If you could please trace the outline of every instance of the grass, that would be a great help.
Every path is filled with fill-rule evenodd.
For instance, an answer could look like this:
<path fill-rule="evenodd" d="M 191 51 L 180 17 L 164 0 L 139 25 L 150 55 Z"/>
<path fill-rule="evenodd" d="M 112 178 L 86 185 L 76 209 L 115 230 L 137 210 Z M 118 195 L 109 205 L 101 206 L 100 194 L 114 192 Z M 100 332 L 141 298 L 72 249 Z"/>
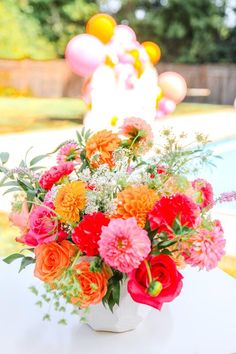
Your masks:
<path fill-rule="evenodd" d="M 86 111 L 86 107 L 84 103 L 81 99 L 71 98 L 16 98 L 0 97 L 0 134 L 4 134 L 29 131 L 54 129 L 74 127 L 77 125 L 82 123 L 83 116 Z M 224 106 L 203 104 L 181 103 L 172 116 L 177 117 L 180 115 L 199 114 L 203 114 L 221 111 L 231 111 L 234 109 L 229 106 Z"/>
<path fill-rule="evenodd" d="M 54 129 L 68 127 L 72 127 L 78 124 L 81 124 L 83 116 L 85 112 L 85 105 L 83 101 L 79 99 L 65 98 L 0 98 L 0 134 L 49 129 Z"/>
<path fill-rule="evenodd" d="M 191 103 L 183 103 L 179 105 L 178 104 L 174 114 L 173 112 L 173 116 L 183 115 L 198 114 L 203 114 L 226 111 L 231 112 L 235 111 L 233 107 L 232 106 L 222 105 L 203 104 Z"/>

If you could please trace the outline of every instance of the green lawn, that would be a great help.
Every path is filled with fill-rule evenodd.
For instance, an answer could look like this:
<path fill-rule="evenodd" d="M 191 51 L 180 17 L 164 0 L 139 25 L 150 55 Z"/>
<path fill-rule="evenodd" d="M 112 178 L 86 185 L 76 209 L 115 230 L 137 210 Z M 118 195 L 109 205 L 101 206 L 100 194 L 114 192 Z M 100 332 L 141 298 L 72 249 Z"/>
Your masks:
<path fill-rule="evenodd" d="M 56 129 L 75 126 L 82 123 L 83 116 L 86 110 L 86 107 L 83 101 L 79 99 L 69 98 L 6 98 L 2 97 L 0 100 L 0 134 L 47 129 Z M 174 117 L 178 117 L 180 115 L 209 113 L 219 111 L 229 111 L 234 109 L 229 106 L 184 103 L 177 106 L 177 108 L 173 115 Z"/>
<path fill-rule="evenodd" d="M 0 98 L 0 134 L 32 130 L 47 129 L 53 129 L 74 126 L 77 124 L 81 124 L 83 115 L 85 112 L 85 105 L 83 101 L 79 99 L 63 98 L 49 98 L 51 99 L 43 98 Z"/>

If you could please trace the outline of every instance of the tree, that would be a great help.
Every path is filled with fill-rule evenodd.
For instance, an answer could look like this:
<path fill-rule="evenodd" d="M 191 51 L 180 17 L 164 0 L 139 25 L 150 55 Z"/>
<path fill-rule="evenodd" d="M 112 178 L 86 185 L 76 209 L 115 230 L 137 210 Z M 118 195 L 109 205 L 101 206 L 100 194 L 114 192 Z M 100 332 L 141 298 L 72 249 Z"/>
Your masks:
<path fill-rule="evenodd" d="M 84 32 L 84 27 L 86 22 L 94 13 L 98 12 L 98 8 L 96 1 L 90 0 L 19 0 L 19 5 L 21 12 L 31 17 L 34 17 L 40 23 L 41 33 L 50 43 L 52 43 L 58 55 L 59 56 L 63 56 L 66 45 L 72 37 L 80 33 Z"/>
<path fill-rule="evenodd" d="M 219 56 L 223 49 L 219 50 L 218 45 L 223 43 L 230 38 L 230 30 L 225 23 L 226 5 L 227 0 L 149 0 L 120 0 L 121 6 L 115 14 L 116 18 L 120 21 L 125 20 L 132 27 L 136 30 L 139 40 L 153 40 L 161 45 L 164 61 L 173 62 L 194 63 L 196 62 L 201 63 L 211 61 L 219 61 Z M 229 60 L 233 61 L 233 51 L 226 55 Z"/>
<path fill-rule="evenodd" d="M 40 27 L 38 22 L 32 17 L 28 17 L 23 13 L 22 13 L 14 0 L 1 0 L 0 5 L 0 58 L 11 59 L 18 59 L 29 58 L 41 60 L 42 59 L 50 59 L 56 57 L 56 53 L 52 44 L 47 41 L 40 33 Z"/>

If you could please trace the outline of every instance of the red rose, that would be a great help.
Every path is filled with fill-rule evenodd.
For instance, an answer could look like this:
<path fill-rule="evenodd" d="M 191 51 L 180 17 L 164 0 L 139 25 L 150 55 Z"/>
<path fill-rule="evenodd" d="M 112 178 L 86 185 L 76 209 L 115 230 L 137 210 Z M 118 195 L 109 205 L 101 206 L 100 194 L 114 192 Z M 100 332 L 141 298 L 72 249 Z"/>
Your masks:
<path fill-rule="evenodd" d="M 174 225 L 174 221 L 178 218 L 182 226 L 186 226 L 190 228 L 195 227 L 198 222 L 199 222 L 200 210 L 199 206 L 195 203 L 188 197 L 185 194 L 177 193 L 170 196 L 166 196 L 162 197 L 159 201 L 157 201 L 153 208 L 149 213 L 148 216 L 150 224 L 152 230 L 158 229 L 159 232 L 164 231 L 169 232 Z"/>
<path fill-rule="evenodd" d="M 102 230 L 102 226 L 107 226 L 111 220 L 105 216 L 102 212 L 94 212 L 96 213 L 86 215 L 83 219 L 73 231 L 72 235 L 72 239 L 74 243 L 78 245 L 79 249 L 83 252 L 88 256 L 94 256 L 99 254 L 98 246 L 98 242 L 100 238 Z"/>
<path fill-rule="evenodd" d="M 155 287 L 152 287 L 152 295 L 150 295 L 150 283 L 145 262 L 144 260 L 140 266 L 136 269 L 129 273 L 128 291 L 134 301 L 151 306 L 155 308 L 160 310 L 164 302 L 171 302 L 174 298 L 178 296 L 182 288 L 182 280 L 183 276 L 177 270 L 175 262 L 167 255 L 160 255 L 156 256 L 151 256 L 147 259 L 150 269 L 152 277 L 153 284 L 155 285 L 160 283 L 161 289 L 158 293 L 158 295 L 153 295 L 155 291 Z"/>

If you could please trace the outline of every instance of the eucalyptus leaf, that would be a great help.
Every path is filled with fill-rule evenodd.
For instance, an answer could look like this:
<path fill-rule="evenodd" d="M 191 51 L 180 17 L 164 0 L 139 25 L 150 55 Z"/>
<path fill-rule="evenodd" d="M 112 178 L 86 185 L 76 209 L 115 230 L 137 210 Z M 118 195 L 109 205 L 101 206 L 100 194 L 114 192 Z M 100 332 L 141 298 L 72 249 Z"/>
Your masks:
<path fill-rule="evenodd" d="M 7 163 L 9 159 L 10 156 L 8 152 L 1 152 L 0 155 L 0 159 L 2 163 L 3 164 Z"/>
<path fill-rule="evenodd" d="M 47 155 L 49 154 L 45 154 L 37 156 L 30 161 L 30 166 L 32 166 L 36 164 L 43 159 L 49 156 Z"/>

